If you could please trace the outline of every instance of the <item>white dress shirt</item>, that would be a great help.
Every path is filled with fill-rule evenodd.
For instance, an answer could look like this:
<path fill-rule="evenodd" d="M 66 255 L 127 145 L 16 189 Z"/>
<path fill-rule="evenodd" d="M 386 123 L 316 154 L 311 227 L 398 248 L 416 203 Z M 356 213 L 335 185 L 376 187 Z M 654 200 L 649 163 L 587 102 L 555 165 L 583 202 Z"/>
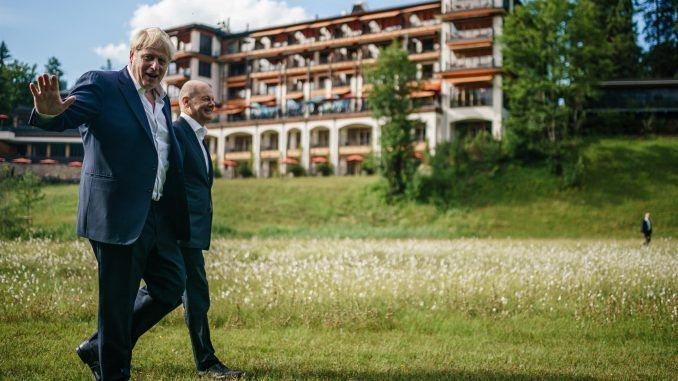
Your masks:
<path fill-rule="evenodd" d="M 138 84 L 128 64 L 127 69 L 131 77 L 141 101 L 152 133 L 158 158 L 158 163 L 155 181 L 152 195 L 152 199 L 156 201 L 160 200 L 169 165 L 170 137 L 168 127 L 163 110 L 165 93 L 160 85 L 151 90 L 155 96 L 155 108 L 145 96 L 146 90 Z"/>
<path fill-rule="evenodd" d="M 207 133 L 207 128 L 201 125 L 186 113 L 182 112 L 180 115 L 180 117 L 187 121 L 189 125 L 193 130 L 197 138 L 202 152 L 205 160 L 206 169 L 209 174 L 209 161 L 207 153 L 203 144 L 203 141 Z"/>

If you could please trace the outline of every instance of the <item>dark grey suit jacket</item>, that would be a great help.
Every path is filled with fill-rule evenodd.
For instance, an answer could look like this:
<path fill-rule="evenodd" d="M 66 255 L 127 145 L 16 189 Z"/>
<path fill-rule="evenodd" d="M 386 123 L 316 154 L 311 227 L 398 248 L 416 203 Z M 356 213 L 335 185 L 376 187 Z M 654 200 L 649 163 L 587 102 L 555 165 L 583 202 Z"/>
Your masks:
<path fill-rule="evenodd" d="M 213 183 L 213 170 L 209 151 L 206 147 L 209 169 L 206 168 L 205 157 L 201 148 L 203 142 L 199 142 L 195 133 L 187 121 L 180 117 L 173 124 L 182 145 L 185 182 L 190 222 L 190 240 L 180 241 L 182 247 L 203 249 L 207 250 L 210 245 L 213 210 L 212 210 L 211 187 Z"/>
<path fill-rule="evenodd" d="M 93 71 L 83 74 L 69 94 L 76 96 L 75 102 L 60 115 L 47 119 L 41 118 L 34 109 L 28 124 L 44 129 L 58 131 L 79 127 L 84 147 L 84 160 L 80 183 L 77 226 L 78 235 L 103 243 L 126 245 L 135 242 L 140 235 L 150 208 L 157 170 L 158 160 L 155 144 L 144 109 L 128 70 L 125 68 L 117 72 Z M 171 216 L 177 239 L 188 239 L 188 217 L 183 175 L 182 154 L 171 123 L 169 98 L 165 97 L 164 113 L 170 135 L 169 167 L 163 190 L 161 202 L 170 206 Z"/>

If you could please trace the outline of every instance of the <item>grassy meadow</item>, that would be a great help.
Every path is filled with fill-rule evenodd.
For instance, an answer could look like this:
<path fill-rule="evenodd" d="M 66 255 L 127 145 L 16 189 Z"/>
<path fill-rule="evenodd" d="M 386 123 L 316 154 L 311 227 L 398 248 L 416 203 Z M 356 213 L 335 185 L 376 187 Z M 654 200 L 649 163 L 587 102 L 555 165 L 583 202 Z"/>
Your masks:
<path fill-rule="evenodd" d="M 510 238 L 581 238 L 616 239 L 641 238 L 640 223 L 645 211 L 652 212 L 655 237 L 678 237 L 678 137 L 650 139 L 608 139 L 591 142 L 584 151 L 586 167 L 584 187 L 577 189 L 563 189 L 556 178 L 543 166 L 527 167 L 505 166 L 490 178 L 483 178 L 468 186 L 458 207 L 442 210 L 430 205 L 411 203 L 387 205 L 374 189 L 379 181 L 379 177 L 285 178 L 232 180 L 218 179 L 213 188 L 214 209 L 214 235 L 222 237 L 256 237 L 441 238 Z M 77 185 L 46 187 L 46 198 L 36 205 L 35 225 L 49 236 L 68 239 L 75 238 L 75 218 L 77 207 Z"/>
<path fill-rule="evenodd" d="M 215 210 L 213 246 L 205 255 L 212 302 L 209 316 L 217 355 L 229 366 L 247 371 L 250 380 L 673 380 L 678 372 L 678 202 L 678 138 L 606 139 L 590 142 L 584 152 L 586 167 L 584 187 L 565 190 L 544 166 L 504 166 L 491 177 L 480 177 L 468 185 L 457 207 L 444 210 L 414 203 L 386 205 L 376 191 L 378 177 L 352 177 L 216 180 L 213 192 Z M 87 241 L 74 236 L 77 190 L 75 185 L 46 186 L 46 198 L 38 203 L 34 220 L 40 238 L 0 242 L 0 380 L 89 380 L 91 375 L 75 354 L 74 347 L 96 329 L 97 292 L 96 262 Z M 197 380 L 181 307 L 142 337 L 134 351 L 132 380 Z M 644 211 L 652 212 L 655 232 L 651 246 L 641 246 L 640 222 Z"/>
<path fill-rule="evenodd" d="M 219 239 L 206 256 L 212 299 L 210 314 L 216 351 L 227 364 L 247 371 L 251 380 L 391 380 L 510 379 L 571 380 L 672 379 L 678 369 L 678 334 L 678 254 L 674 241 L 662 238 L 646 249 L 634 241 L 517 240 L 331 239 Z M 61 242 L 34 240 L 0 242 L 0 378 L 11 380 L 42 380 L 87 379 L 89 372 L 78 360 L 72 349 L 96 327 L 96 265 L 89 247 L 83 240 Z M 135 380 L 198 380 L 193 369 L 190 345 L 180 308 L 142 338 L 134 352 Z"/>

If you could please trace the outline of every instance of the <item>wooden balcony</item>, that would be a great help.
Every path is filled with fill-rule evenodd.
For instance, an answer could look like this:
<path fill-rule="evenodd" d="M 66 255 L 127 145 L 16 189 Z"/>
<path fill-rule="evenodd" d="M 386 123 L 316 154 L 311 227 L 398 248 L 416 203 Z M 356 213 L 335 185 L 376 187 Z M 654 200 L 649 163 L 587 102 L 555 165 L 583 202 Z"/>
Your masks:
<path fill-rule="evenodd" d="M 180 51 L 175 53 L 174 57 L 174 61 L 187 58 L 198 58 L 200 61 L 213 63 L 217 61 L 217 57 L 196 52 L 186 51 Z"/>
<path fill-rule="evenodd" d="M 178 72 L 174 74 L 169 74 L 164 77 L 163 81 L 169 85 L 176 85 L 174 86 L 180 87 L 186 82 L 190 79 L 190 75 L 188 73 L 184 72 Z"/>
<path fill-rule="evenodd" d="M 458 84 L 459 83 L 490 82 L 495 75 L 502 73 L 502 69 L 495 67 L 485 67 L 481 68 L 453 68 L 438 74 L 445 82 Z"/>
<path fill-rule="evenodd" d="M 252 58 L 275 57 L 282 55 L 298 53 L 306 51 L 310 51 L 321 50 L 326 48 L 341 47 L 357 44 L 365 44 L 382 41 L 389 41 L 406 35 L 410 37 L 417 37 L 429 35 L 437 35 L 440 31 L 440 24 L 432 25 L 371 34 L 364 34 L 359 36 L 338 38 L 324 41 L 319 41 L 308 44 L 298 44 L 280 47 L 228 54 L 221 55 L 219 60 L 223 62 L 230 62 L 239 61 L 245 58 Z"/>
<path fill-rule="evenodd" d="M 249 75 L 254 79 L 270 79 L 281 78 L 283 75 L 289 77 L 304 76 L 302 75 L 321 73 L 332 71 L 347 71 L 350 73 L 356 73 L 360 65 L 365 66 L 374 64 L 377 60 L 370 58 L 357 61 L 346 61 L 300 67 L 287 68 L 286 70 L 276 70 L 261 72 L 254 72 Z M 434 61 L 439 58 L 441 52 L 435 51 L 430 52 L 409 54 L 409 59 L 414 62 Z M 234 83 L 241 81 L 244 83 L 244 76 L 239 76 L 228 80 L 228 85 L 233 85 L 231 81 Z"/>
<path fill-rule="evenodd" d="M 455 24 L 458 22 L 463 22 L 471 20 L 475 20 L 491 18 L 498 15 L 504 15 L 506 12 L 504 8 L 489 8 L 470 9 L 458 10 L 454 10 L 443 14 L 439 17 L 443 21 L 454 22 Z"/>
<path fill-rule="evenodd" d="M 484 38 L 468 39 L 458 39 L 447 42 L 448 49 L 449 48 L 456 53 L 460 53 L 462 54 L 484 50 L 488 51 L 490 55 L 493 44 L 493 41 L 491 37 L 482 37 Z"/>

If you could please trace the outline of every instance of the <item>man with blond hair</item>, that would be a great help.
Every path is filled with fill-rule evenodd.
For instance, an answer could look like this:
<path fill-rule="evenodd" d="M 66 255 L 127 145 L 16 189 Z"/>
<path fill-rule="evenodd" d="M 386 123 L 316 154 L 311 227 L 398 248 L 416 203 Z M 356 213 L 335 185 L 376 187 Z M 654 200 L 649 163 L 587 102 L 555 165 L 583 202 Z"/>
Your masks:
<path fill-rule="evenodd" d="M 98 263 L 99 306 L 98 311 L 98 334 L 94 340 L 87 340 L 75 350 L 82 360 L 89 366 L 95 378 L 107 381 L 129 379 L 133 342 L 175 307 L 185 289 L 185 269 L 178 241 L 190 239 L 187 205 L 183 175 L 183 156 L 171 122 L 170 103 L 160 84 L 173 54 L 173 46 L 167 34 L 158 28 L 147 28 L 134 34 L 131 44 L 129 65 L 117 72 L 91 71 L 81 77 L 64 101 L 60 97 L 57 77 L 44 74 L 38 77 L 37 85 L 30 84 L 35 106 L 29 124 L 43 129 L 57 131 L 79 127 L 85 152 L 80 184 L 77 227 L 77 234 L 89 239 Z M 142 277 L 147 287 L 147 295 L 137 299 L 138 288 Z"/>

